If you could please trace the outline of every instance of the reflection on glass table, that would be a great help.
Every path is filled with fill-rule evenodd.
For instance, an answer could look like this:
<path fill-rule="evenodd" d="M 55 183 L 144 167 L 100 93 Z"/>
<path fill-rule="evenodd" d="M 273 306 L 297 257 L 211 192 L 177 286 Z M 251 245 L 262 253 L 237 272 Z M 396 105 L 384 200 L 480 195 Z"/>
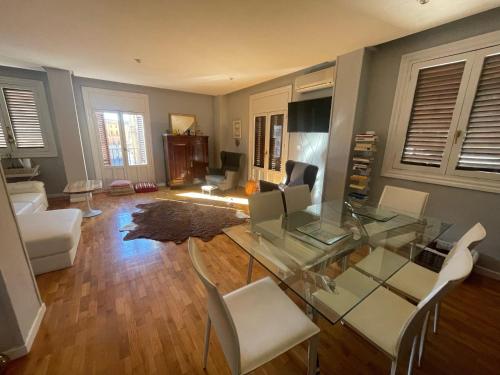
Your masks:
<path fill-rule="evenodd" d="M 370 208 L 365 209 L 366 216 L 361 216 L 347 209 L 343 202 L 332 201 L 310 206 L 305 210 L 282 216 L 276 219 L 254 222 L 224 229 L 225 233 L 254 259 L 276 276 L 280 281 L 301 298 L 315 311 L 334 324 L 406 264 L 414 259 L 428 245 L 440 236 L 450 225 L 438 219 L 429 217 L 414 217 L 398 212 L 388 215 L 379 211 L 381 218 L 371 214 Z"/>

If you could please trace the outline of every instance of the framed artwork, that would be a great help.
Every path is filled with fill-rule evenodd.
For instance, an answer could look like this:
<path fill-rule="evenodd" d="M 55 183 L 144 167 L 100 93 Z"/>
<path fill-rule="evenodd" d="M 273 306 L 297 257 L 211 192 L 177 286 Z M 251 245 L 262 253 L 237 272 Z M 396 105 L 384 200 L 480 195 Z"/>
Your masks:
<path fill-rule="evenodd" d="M 241 120 L 233 120 L 233 138 L 236 139 L 241 139 L 242 134 L 241 125 Z"/>

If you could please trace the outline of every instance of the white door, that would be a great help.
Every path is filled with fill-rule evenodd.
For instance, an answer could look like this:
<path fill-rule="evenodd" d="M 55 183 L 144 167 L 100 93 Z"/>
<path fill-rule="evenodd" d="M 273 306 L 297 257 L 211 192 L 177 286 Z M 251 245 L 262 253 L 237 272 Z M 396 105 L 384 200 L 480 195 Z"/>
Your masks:
<path fill-rule="evenodd" d="M 152 155 L 147 96 L 140 94 L 115 92 L 107 90 L 84 88 L 84 95 L 85 105 L 89 122 L 89 134 L 92 148 L 96 178 L 103 180 L 104 186 L 108 186 L 113 180 L 126 179 L 133 182 L 148 181 L 155 181 Z"/>
<path fill-rule="evenodd" d="M 249 177 L 256 180 L 264 180 L 276 183 L 280 182 L 284 179 L 285 173 L 285 165 L 288 154 L 288 145 L 289 135 L 287 129 L 287 115 L 288 103 L 291 98 L 291 85 L 281 88 L 250 96 L 250 110 L 251 116 L 250 120 L 249 149 Z"/>

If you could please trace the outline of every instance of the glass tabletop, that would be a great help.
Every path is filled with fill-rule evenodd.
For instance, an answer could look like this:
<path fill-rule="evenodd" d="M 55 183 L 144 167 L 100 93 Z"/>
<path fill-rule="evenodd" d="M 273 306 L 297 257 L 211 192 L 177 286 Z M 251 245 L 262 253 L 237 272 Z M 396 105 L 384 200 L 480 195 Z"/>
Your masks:
<path fill-rule="evenodd" d="M 409 262 L 413 261 L 427 245 L 434 241 L 451 226 L 439 219 L 426 216 L 415 217 L 408 213 L 367 206 L 360 208 L 353 208 L 354 214 L 341 202 L 332 201 L 310 206 L 304 210 L 258 222 L 253 222 L 224 229 L 225 233 L 236 243 L 321 315 L 334 324 L 359 303 Z"/>

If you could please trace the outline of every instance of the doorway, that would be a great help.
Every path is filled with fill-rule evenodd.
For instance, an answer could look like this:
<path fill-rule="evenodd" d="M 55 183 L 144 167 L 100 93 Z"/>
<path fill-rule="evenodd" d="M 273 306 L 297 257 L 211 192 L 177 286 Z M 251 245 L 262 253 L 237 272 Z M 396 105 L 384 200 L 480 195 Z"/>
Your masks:
<path fill-rule="evenodd" d="M 283 179 L 285 175 L 285 164 L 288 157 L 288 149 L 289 135 L 287 130 L 288 104 L 291 100 L 292 86 L 286 86 L 284 87 L 250 96 L 249 156 L 249 178 L 256 180 L 263 180 L 275 183 L 280 183 Z"/>
<path fill-rule="evenodd" d="M 108 186 L 113 180 L 126 179 L 133 182 L 148 181 L 154 181 L 154 172 L 152 156 L 147 95 L 88 88 L 84 88 L 84 99 L 89 126 L 89 134 L 93 157 L 96 178 L 103 180 L 104 186 Z"/>

